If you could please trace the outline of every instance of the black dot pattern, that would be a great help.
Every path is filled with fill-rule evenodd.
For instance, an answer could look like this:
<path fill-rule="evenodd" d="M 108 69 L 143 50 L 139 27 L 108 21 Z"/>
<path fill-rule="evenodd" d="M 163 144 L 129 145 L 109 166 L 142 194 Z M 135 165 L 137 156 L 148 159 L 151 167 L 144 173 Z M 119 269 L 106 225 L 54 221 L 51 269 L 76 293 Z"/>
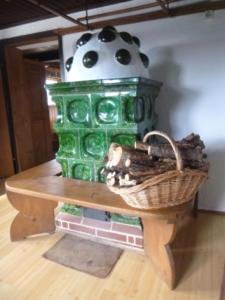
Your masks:
<path fill-rule="evenodd" d="M 143 64 L 145 67 L 146 68 L 148 68 L 149 64 L 149 60 L 147 56 L 145 54 L 141 53 L 139 53 L 141 59 Z"/>
<path fill-rule="evenodd" d="M 98 53 L 95 51 L 88 51 L 83 57 L 83 63 L 84 67 L 89 68 L 91 68 L 97 63 L 98 59 Z"/>
<path fill-rule="evenodd" d="M 140 42 L 139 38 L 138 38 L 135 36 L 132 37 L 135 44 L 140 48 Z"/>
<path fill-rule="evenodd" d="M 71 68 L 73 61 L 73 57 L 69 57 L 66 61 L 65 64 L 66 70 L 69 72 Z"/>
<path fill-rule="evenodd" d="M 133 43 L 133 40 L 130 34 L 126 32 L 121 32 L 120 35 L 121 37 L 126 43 L 131 44 Z"/>
<path fill-rule="evenodd" d="M 129 64 L 131 60 L 131 56 L 128 50 L 124 49 L 120 49 L 116 52 L 115 56 L 117 60 L 120 64 L 127 65 Z"/>
<path fill-rule="evenodd" d="M 81 49 L 77 49 L 76 55 L 78 55 L 78 62 L 82 64 L 84 68 L 89 69 L 93 67 L 98 63 L 104 63 L 104 54 L 103 58 L 96 48 L 101 47 L 102 51 L 108 51 L 108 46 L 109 48 L 114 47 L 115 43 L 103 46 L 106 43 L 112 42 L 116 40 L 118 42 L 117 47 L 114 51 L 114 60 L 122 66 L 130 65 L 131 63 L 135 65 L 137 64 L 141 65 L 141 69 L 144 75 L 145 73 L 144 68 L 148 68 L 149 64 L 149 60 L 146 54 L 139 52 L 136 47 L 140 47 L 140 41 L 138 37 L 130 35 L 128 32 L 123 31 L 121 32 L 117 31 L 115 27 L 108 25 L 103 28 L 100 32 L 96 34 L 86 33 L 81 36 L 78 40 L 75 46 L 78 48 L 84 45 L 87 45 Z M 73 57 L 69 57 L 65 63 L 65 67 L 68 72 L 70 71 L 73 63 Z M 99 43 L 99 47 L 95 48 L 95 42 Z M 82 62 L 80 60 L 80 52 L 82 56 Z M 136 56 L 139 55 L 140 59 Z M 92 41 L 89 43 L 90 39 Z"/>
<path fill-rule="evenodd" d="M 116 39 L 116 35 L 115 32 L 110 29 L 104 29 L 99 33 L 98 37 L 99 41 L 106 43 L 104 42 L 110 42 Z"/>
<path fill-rule="evenodd" d="M 76 46 L 77 48 L 82 46 L 86 44 L 92 37 L 92 34 L 90 33 L 85 33 L 87 34 L 83 34 L 78 40 Z"/>
<path fill-rule="evenodd" d="M 108 26 L 110 25 L 106 26 L 103 28 L 103 32 L 105 30 L 110 30 L 114 32 L 117 32 L 116 28 L 112 26 Z"/>

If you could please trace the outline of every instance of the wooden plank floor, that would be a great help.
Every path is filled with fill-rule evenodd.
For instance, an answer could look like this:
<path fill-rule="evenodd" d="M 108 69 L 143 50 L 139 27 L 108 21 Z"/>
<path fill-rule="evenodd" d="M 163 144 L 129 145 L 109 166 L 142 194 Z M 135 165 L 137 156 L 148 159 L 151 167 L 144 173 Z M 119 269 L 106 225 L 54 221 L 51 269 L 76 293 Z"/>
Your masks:
<path fill-rule="evenodd" d="M 42 258 L 42 254 L 50 248 L 63 234 L 57 233 L 53 235 L 35 237 L 24 241 L 11 243 L 9 237 L 9 230 L 10 224 L 16 212 L 8 203 L 4 195 L 0 199 L 0 300 L 20 300 L 24 299 L 41 300 L 45 299 L 64 300 L 168 300 L 219 300 L 223 274 L 225 254 L 225 216 L 201 213 L 197 221 L 190 226 L 188 235 L 178 237 L 178 241 L 174 245 L 174 251 L 178 269 L 186 270 L 176 290 L 170 291 L 157 275 L 145 257 L 137 253 L 125 251 L 110 276 L 105 279 L 99 279 L 59 265 Z"/>

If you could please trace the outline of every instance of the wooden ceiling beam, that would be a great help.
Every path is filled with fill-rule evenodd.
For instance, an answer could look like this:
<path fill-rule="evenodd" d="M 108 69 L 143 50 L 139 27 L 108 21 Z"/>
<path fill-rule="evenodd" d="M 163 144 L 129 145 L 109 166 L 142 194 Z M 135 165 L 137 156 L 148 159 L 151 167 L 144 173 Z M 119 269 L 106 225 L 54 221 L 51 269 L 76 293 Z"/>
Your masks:
<path fill-rule="evenodd" d="M 134 12 L 138 10 L 142 10 L 151 8 L 160 6 L 158 2 L 151 2 L 149 3 L 132 7 L 130 7 L 122 9 L 111 11 L 94 15 L 87 16 L 89 20 L 103 18 L 103 17 L 107 17 L 115 15 L 123 14 L 125 13 Z M 177 2 L 180 0 L 168 0 L 168 3 L 172 3 Z M 87 19 L 84 17 L 82 17 L 77 19 L 80 21 L 83 21 Z"/>
<path fill-rule="evenodd" d="M 63 18 L 84 28 L 87 30 L 90 29 L 88 25 L 84 24 L 78 20 L 75 19 L 67 15 L 49 7 L 46 5 L 39 2 L 41 1 L 35 0 L 25 0 L 33 5 L 40 8 L 47 12 L 48 12 L 56 16 L 58 16 L 63 17 Z"/>
<path fill-rule="evenodd" d="M 203 12 L 209 10 L 216 10 L 225 9 L 225 1 L 221 0 L 221 1 L 210 2 L 206 1 L 193 4 L 185 5 L 180 7 L 170 8 L 168 16 L 162 10 L 134 15 L 115 18 L 110 19 L 102 21 L 94 22 L 90 23 L 92 29 L 98 29 L 108 25 L 116 26 L 117 25 L 124 25 L 128 24 L 141 22 L 153 20 L 170 17 L 175 17 L 190 14 L 198 13 Z M 85 31 L 84 27 L 79 26 L 70 27 L 61 29 L 54 30 L 56 34 L 62 35 L 81 32 Z"/>
<path fill-rule="evenodd" d="M 198 3 L 192 4 L 187 5 L 178 7 L 171 10 L 170 11 L 171 16 L 174 17 L 178 16 L 191 14 L 204 12 L 210 10 L 216 10 L 225 9 L 225 1 L 223 0 L 219 0 L 221 1 L 206 1 Z"/>
<path fill-rule="evenodd" d="M 163 11 L 166 15 L 169 15 L 169 10 L 166 5 L 164 1 L 162 0 L 157 0 L 157 2 Z"/>
<path fill-rule="evenodd" d="M 92 30 L 102 28 L 109 25 L 113 26 L 120 25 L 124 25 L 129 24 L 146 21 L 159 19 L 161 18 L 165 18 L 165 15 L 161 9 L 160 11 L 152 12 L 136 15 L 127 16 L 116 18 L 101 21 L 90 23 L 91 27 Z M 73 26 L 75 27 L 69 27 L 55 30 L 55 33 L 62 35 L 80 32 L 85 31 L 82 27 L 78 26 Z"/>

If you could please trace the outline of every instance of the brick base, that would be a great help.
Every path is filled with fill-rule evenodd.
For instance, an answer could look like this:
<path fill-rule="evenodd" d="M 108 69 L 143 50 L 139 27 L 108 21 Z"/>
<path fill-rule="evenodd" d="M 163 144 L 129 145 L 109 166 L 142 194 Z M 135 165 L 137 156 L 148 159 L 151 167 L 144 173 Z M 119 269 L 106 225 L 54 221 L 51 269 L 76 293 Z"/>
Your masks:
<path fill-rule="evenodd" d="M 118 246 L 124 247 L 125 246 L 131 248 L 139 249 L 143 249 L 143 232 L 141 226 L 138 226 L 123 224 L 111 221 L 112 222 L 106 222 L 88 218 L 81 216 L 75 216 L 60 212 L 56 217 L 56 226 L 57 230 L 71 233 L 76 234 L 82 235 L 102 241 L 102 240 Z"/>

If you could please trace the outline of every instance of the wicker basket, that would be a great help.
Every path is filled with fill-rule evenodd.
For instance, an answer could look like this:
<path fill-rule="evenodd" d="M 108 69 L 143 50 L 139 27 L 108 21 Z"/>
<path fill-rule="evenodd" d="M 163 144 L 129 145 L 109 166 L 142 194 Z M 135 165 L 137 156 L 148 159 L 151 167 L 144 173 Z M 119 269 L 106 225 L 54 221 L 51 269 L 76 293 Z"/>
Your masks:
<path fill-rule="evenodd" d="M 109 186 L 108 187 L 111 191 L 121 196 L 127 204 L 133 207 L 143 209 L 156 209 L 165 208 L 181 204 L 190 201 L 195 195 L 198 190 L 200 185 L 207 177 L 207 172 L 183 168 L 183 164 L 180 152 L 174 140 L 170 138 L 167 134 L 157 131 L 153 131 L 146 134 L 142 142 L 146 142 L 149 137 L 153 135 L 158 135 L 167 139 L 172 147 L 176 158 L 177 170 L 169 171 L 149 179 L 138 185 L 127 188 L 120 188 Z"/>

